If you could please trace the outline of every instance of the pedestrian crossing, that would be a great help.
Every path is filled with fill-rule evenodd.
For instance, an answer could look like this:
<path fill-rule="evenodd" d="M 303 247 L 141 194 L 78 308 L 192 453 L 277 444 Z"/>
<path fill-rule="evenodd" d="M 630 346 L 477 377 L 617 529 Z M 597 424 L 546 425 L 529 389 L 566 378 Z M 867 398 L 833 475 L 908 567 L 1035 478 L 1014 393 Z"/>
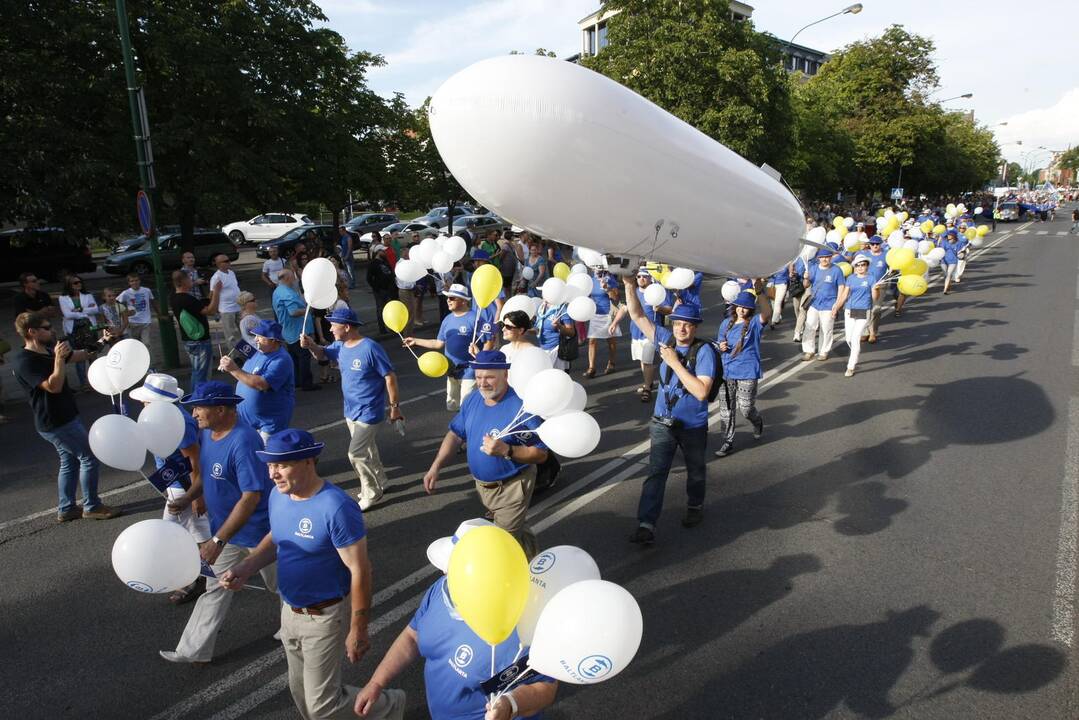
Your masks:
<path fill-rule="evenodd" d="M 1015 235 L 1025 235 L 1034 234 L 1039 236 L 1043 236 L 1051 234 L 1051 231 L 1044 230 L 1034 231 L 1027 229 L 1016 231 Z M 1057 236 L 1065 236 L 1070 233 L 1067 231 L 1061 230 L 1054 233 Z"/>

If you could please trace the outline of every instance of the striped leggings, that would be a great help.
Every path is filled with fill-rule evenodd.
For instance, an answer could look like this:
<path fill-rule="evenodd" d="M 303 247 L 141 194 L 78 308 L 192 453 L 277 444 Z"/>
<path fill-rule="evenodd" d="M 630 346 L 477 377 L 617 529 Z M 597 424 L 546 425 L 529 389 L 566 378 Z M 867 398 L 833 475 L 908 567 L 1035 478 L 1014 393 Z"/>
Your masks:
<path fill-rule="evenodd" d="M 721 392 L 719 409 L 722 426 L 723 444 L 732 444 L 735 434 L 735 421 L 734 410 L 736 406 L 739 412 L 756 427 L 761 423 L 761 416 L 755 405 L 758 386 L 758 379 L 742 380 L 727 379 Z"/>

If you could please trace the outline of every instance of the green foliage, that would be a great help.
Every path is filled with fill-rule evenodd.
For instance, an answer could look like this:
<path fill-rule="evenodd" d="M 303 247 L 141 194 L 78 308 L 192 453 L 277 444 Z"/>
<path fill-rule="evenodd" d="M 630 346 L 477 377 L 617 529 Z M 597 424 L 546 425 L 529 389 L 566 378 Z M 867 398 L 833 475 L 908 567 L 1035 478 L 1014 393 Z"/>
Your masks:
<path fill-rule="evenodd" d="M 1079 174 L 1079 146 L 1074 146 L 1062 153 L 1059 160 L 1060 167 L 1065 168 L 1069 168 Z"/>

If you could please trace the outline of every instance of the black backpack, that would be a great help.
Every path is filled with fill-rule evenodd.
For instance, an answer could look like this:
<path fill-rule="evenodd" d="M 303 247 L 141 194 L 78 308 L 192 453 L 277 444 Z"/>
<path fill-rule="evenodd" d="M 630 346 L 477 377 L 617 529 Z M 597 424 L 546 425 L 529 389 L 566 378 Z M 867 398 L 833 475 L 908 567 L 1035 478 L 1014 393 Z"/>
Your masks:
<path fill-rule="evenodd" d="M 715 342 L 698 339 L 694 339 L 685 358 L 685 366 L 690 373 L 696 375 L 695 369 L 698 352 L 705 345 L 711 345 L 715 355 L 715 370 L 712 377 L 712 383 L 707 396 L 707 403 L 715 402 L 724 380 L 722 368 L 721 354 Z M 666 376 L 662 377 L 663 386 L 668 385 L 674 370 L 666 366 Z M 681 380 L 677 386 L 682 386 Z"/>

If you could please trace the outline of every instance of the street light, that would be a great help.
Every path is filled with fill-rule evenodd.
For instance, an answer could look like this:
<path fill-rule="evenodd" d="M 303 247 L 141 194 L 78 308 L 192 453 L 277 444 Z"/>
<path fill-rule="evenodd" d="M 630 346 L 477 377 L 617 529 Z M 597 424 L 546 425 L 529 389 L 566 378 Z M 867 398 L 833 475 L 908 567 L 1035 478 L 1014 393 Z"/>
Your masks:
<path fill-rule="evenodd" d="M 847 14 L 857 14 L 861 12 L 863 8 L 862 3 L 856 3 L 847 7 L 840 11 L 805 25 L 796 32 L 787 43 L 787 48 L 788 54 L 791 54 L 791 49 L 795 39 L 801 32 L 810 27 L 837 16 Z"/>
<path fill-rule="evenodd" d="M 949 101 L 959 99 L 969 99 L 973 97 L 973 93 L 966 93 L 961 95 L 952 97 L 938 101 L 938 104 L 942 104 Z"/>

